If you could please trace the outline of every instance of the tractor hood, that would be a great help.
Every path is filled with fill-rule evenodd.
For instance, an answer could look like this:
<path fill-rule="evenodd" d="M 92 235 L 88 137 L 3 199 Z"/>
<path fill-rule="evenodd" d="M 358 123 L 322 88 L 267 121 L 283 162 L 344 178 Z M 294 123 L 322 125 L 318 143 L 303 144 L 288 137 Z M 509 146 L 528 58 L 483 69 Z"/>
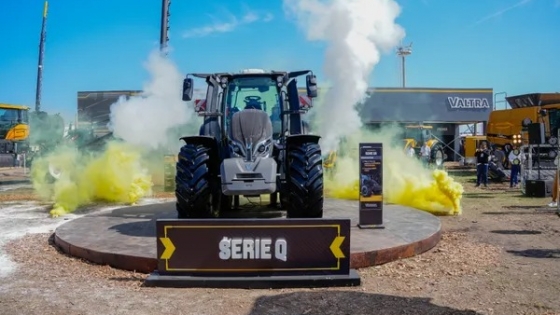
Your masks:
<path fill-rule="evenodd" d="M 253 161 L 255 157 L 259 156 L 264 157 L 269 155 L 272 150 L 272 136 L 273 132 L 271 120 L 266 112 L 256 109 L 245 109 L 233 115 L 231 123 L 230 137 L 232 145 L 232 150 L 235 156 L 243 157 L 249 161 Z"/>

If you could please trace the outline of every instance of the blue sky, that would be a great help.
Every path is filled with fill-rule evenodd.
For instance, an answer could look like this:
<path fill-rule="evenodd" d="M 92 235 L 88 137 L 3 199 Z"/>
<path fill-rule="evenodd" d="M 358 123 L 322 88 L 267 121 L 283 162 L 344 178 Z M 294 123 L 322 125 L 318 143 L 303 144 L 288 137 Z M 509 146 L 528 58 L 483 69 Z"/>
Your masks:
<path fill-rule="evenodd" d="M 495 92 L 505 91 L 510 95 L 534 92 L 560 92 L 558 74 L 560 67 L 560 0 L 398 0 L 403 10 L 396 22 L 406 29 L 405 44 L 413 41 L 413 53 L 407 60 L 407 87 L 493 88 Z M 48 29 L 44 68 L 42 108 L 50 112 L 61 112 L 68 118 L 76 112 L 76 91 L 94 90 L 141 89 L 148 76 L 142 64 L 153 49 L 158 47 L 161 0 L 51 0 L 49 4 Z M 235 71 L 243 68 L 314 69 L 320 77 L 325 44 L 306 41 L 304 33 L 284 15 L 281 1 L 241 1 L 237 0 L 198 2 L 171 0 L 170 41 L 173 51 L 170 56 L 183 72 L 206 71 Z M 38 45 L 43 5 L 43 0 L 3 1 L 0 6 L 0 102 L 24 104 L 34 107 Z M 399 59 L 393 54 L 385 54 L 371 77 L 371 86 L 392 87 L 401 85 Z"/>

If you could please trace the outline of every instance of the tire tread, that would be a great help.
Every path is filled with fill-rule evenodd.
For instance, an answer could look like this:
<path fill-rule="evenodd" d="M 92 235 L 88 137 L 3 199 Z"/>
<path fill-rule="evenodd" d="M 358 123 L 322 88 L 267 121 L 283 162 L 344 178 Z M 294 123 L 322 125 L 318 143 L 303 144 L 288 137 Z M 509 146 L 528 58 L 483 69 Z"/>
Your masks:
<path fill-rule="evenodd" d="M 187 144 L 181 148 L 176 166 L 176 188 L 175 193 L 177 201 L 176 206 L 179 218 L 207 218 L 213 215 L 211 209 L 207 203 L 212 192 L 210 168 L 209 166 L 210 160 L 210 149 L 201 145 Z"/>
<path fill-rule="evenodd" d="M 323 182 L 323 164 L 321 150 L 319 145 L 315 143 L 304 143 L 297 146 L 291 146 L 288 150 L 288 159 L 289 163 L 288 172 L 288 193 L 287 218 L 321 218 L 323 215 L 323 203 L 324 199 Z"/>

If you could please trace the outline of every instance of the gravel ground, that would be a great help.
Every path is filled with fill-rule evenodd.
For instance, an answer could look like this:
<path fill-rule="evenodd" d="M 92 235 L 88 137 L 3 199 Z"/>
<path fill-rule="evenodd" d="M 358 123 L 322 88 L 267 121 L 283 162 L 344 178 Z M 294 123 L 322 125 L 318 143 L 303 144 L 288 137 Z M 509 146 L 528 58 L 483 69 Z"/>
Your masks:
<path fill-rule="evenodd" d="M 142 287 L 142 281 L 146 275 L 121 271 L 105 266 L 93 265 L 61 254 L 49 244 L 50 233 L 32 234 L 6 243 L 4 249 L 19 267 L 0 283 L 0 314 L 233 314 L 490 314 L 560 314 L 560 301 L 556 298 L 560 292 L 560 265 L 560 220 L 551 209 L 543 208 L 550 199 L 517 198 L 521 194 L 500 184 L 494 184 L 488 189 L 473 189 L 472 175 L 458 174 L 456 178 L 465 183 L 464 212 L 460 217 L 442 217 L 444 232 L 442 241 L 432 251 L 416 257 L 360 270 L 364 285 L 356 288 L 259 290 L 194 289 L 167 289 Z"/>

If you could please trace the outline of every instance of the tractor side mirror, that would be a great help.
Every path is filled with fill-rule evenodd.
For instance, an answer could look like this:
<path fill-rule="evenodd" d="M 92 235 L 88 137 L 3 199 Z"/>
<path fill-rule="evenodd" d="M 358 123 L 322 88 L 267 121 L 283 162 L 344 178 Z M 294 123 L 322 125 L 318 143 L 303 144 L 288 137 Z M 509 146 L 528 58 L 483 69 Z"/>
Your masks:
<path fill-rule="evenodd" d="M 191 78 L 185 78 L 183 82 L 183 91 L 182 100 L 185 101 L 191 101 L 193 96 L 193 79 Z"/>
<path fill-rule="evenodd" d="M 306 80 L 307 96 L 311 98 L 316 98 L 318 95 L 317 87 L 317 83 L 316 76 L 311 74 L 306 76 Z"/>

